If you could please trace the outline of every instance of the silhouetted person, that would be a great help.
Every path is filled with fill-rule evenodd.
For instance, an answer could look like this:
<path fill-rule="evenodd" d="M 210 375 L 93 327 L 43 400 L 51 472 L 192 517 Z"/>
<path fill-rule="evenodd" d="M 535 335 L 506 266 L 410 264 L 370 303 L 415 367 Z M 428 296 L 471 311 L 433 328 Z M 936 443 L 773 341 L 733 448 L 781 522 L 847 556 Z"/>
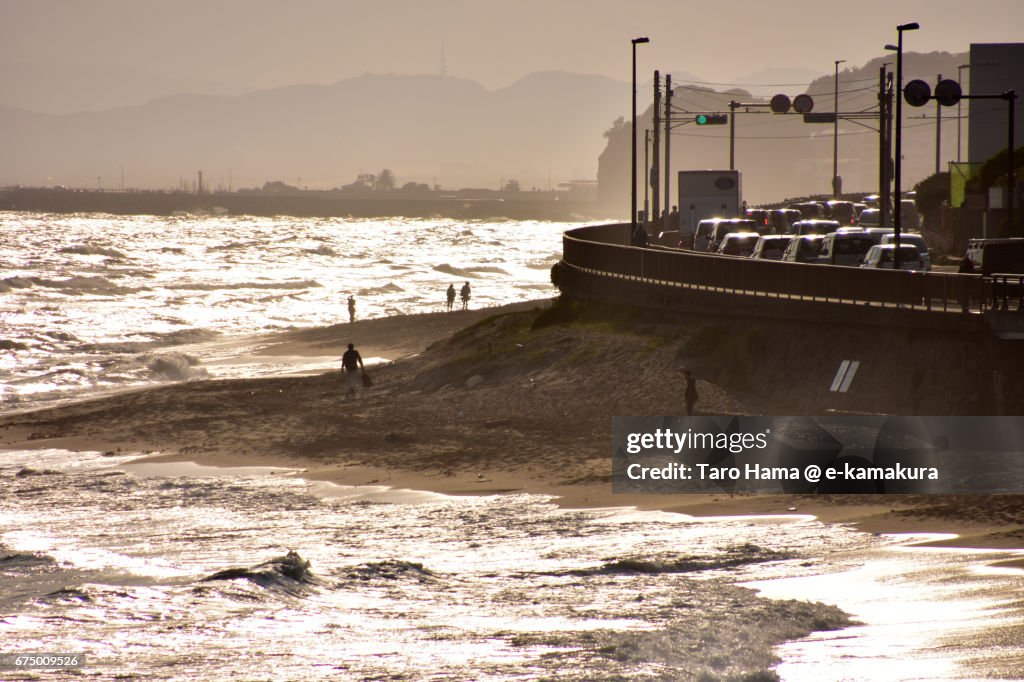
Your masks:
<path fill-rule="evenodd" d="M 631 236 L 631 245 L 642 247 L 647 246 L 648 241 L 648 237 L 646 229 L 642 224 L 638 223 Z"/>
<path fill-rule="evenodd" d="M 465 310 L 468 308 L 468 304 L 471 296 L 471 292 L 470 285 L 467 280 L 462 287 L 460 293 L 462 304 L 462 309 Z"/>
<path fill-rule="evenodd" d="M 357 397 L 358 391 L 362 386 L 362 382 L 360 372 L 363 368 L 363 361 L 359 352 L 354 349 L 354 344 L 348 343 L 348 349 L 343 355 L 341 361 L 346 380 L 346 399 L 350 396 Z"/>
<path fill-rule="evenodd" d="M 668 216 L 668 223 L 665 229 L 668 230 L 675 230 L 679 229 L 679 214 L 678 207 L 674 205 L 671 210 Z"/>
<path fill-rule="evenodd" d="M 692 416 L 694 411 L 694 407 L 700 398 L 696 388 L 696 381 L 689 369 L 684 369 L 683 373 L 686 383 L 684 395 L 687 416 Z"/>
<path fill-rule="evenodd" d="M 450 284 L 448 288 L 446 293 L 447 299 L 447 310 L 450 311 L 453 309 L 454 302 L 456 297 L 456 292 L 453 284 Z"/>
<path fill-rule="evenodd" d="M 354 322 L 356 309 L 356 303 L 353 295 L 349 295 L 347 300 L 348 306 L 349 319 L 350 323 Z"/>

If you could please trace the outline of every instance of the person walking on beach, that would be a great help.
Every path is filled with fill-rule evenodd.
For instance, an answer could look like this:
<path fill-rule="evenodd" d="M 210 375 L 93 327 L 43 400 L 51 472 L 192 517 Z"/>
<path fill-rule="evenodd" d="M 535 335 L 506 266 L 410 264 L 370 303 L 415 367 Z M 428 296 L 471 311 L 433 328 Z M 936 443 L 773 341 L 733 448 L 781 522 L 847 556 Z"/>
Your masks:
<path fill-rule="evenodd" d="M 454 302 L 456 297 L 456 292 L 453 284 L 450 284 L 448 288 L 446 293 L 447 299 L 447 310 L 450 311 L 453 309 Z"/>
<path fill-rule="evenodd" d="M 355 318 L 356 307 L 356 303 L 353 295 L 349 295 L 347 301 L 348 307 L 349 319 L 350 323 L 354 322 Z"/>
<path fill-rule="evenodd" d="M 362 387 L 361 372 L 363 369 L 363 361 L 359 352 L 353 348 L 355 344 L 349 343 L 348 348 L 341 358 L 343 370 L 346 378 L 346 400 L 349 396 L 358 397 L 358 390 Z"/>
<path fill-rule="evenodd" d="M 694 405 L 699 401 L 699 396 L 696 387 L 696 382 L 691 372 L 688 368 L 684 368 L 683 373 L 686 383 L 684 395 L 687 416 L 692 416 L 694 411 Z"/>
<path fill-rule="evenodd" d="M 470 285 L 467 280 L 462 287 L 460 293 L 462 304 L 462 309 L 465 310 L 468 308 L 468 304 L 471 296 L 471 292 Z"/>

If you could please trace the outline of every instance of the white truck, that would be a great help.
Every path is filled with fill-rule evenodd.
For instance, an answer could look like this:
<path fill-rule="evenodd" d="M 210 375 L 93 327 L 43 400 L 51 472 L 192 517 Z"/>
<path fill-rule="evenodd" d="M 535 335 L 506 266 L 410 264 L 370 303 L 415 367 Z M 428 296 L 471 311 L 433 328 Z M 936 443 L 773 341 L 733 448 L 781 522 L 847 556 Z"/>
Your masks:
<path fill-rule="evenodd" d="M 715 217 L 732 218 L 741 217 L 742 201 L 741 174 L 736 170 L 687 170 L 678 172 L 679 222 L 678 226 L 680 238 L 684 242 L 693 237 L 698 223 L 703 219 Z"/>

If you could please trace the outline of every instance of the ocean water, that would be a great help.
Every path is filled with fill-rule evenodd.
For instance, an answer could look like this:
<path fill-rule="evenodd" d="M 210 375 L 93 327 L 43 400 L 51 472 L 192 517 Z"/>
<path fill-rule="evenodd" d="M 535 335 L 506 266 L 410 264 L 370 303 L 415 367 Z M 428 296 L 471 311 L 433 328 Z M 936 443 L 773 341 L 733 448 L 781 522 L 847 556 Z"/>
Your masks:
<path fill-rule="evenodd" d="M 346 296 L 355 295 L 358 319 L 442 310 L 447 286 L 471 282 L 473 308 L 553 296 L 549 269 L 561 256 L 561 234 L 571 224 L 536 221 L 455 221 L 447 219 L 317 219 L 284 217 L 60 215 L 0 212 L 0 411 L 21 410 L 100 391 L 188 378 L 234 376 L 275 371 L 274 365 L 239 368 L 225 362 L 224 341 L 295 328 L 327 325 L 348 320 Z"/>
<path fill-rule="evenodd" d="M 977 570 L 977 562 L 1006 554 L 906 549 L 906 538 L 876 536 L 798 516 L 696 520 L 682 515 L 626 509 L 562 510 L 543 496 L 450 497 L 408 492 L 399 503 L 377 488 L 345 488 L 305 480 L 287 469 L 230 469 L 133 463 L 133 457 L 54 451 L 5 453 L 0 463 L 0 653 L 84 653 L 87 666 L 76 671 L 0 671 L 2 679 L 92 679 L 287 680 L 732 679 L 757 670 L 772 680 L 766 640 L 797 639 L 774 650 L 783 659 L 774 669 L 785 680 L 906 680 L 1007 679 L 1022 658 L 1020 573 Z M 835 602 L 858 624 L 846 624 Z"/>
<path fill-rule="evenodd" d="M 0 670 L 0 679 L 296 680 L 737 679 L 743 671 L 789 680 L 911 680 L 1024 678 L 1024 583 L 1018 570 L 986 567 L 1018 553 L 910 548 L 907 537 L 877 536 L 799 516 L 703 519 L 627 509 L 563 510 L 543 496 L 455 497 L 313 483 L 296 471 L 143 464 L 131 453 L 120 456 L 47 450 L 0 452 L 0 653 L 85 653 L 86 667 L 67 671 Z M 118 388 L 193 378 L 276 371 L 273 366 L 232 366 L 223 355 L 238 351 L 236 340 L 298 327 L 332 324 L 347 318 L 345 296 L 355 293 L 360 318 L 440 309 L 447 284 L 471 281 L 474 307 L 551 296 L 548 269 L 559 257 L 564 224 L 217 217 L 136 217 L 0 214 L 0 411 L 25 410 Z M 789 640 L 769 651 L 764 642 Z"/>

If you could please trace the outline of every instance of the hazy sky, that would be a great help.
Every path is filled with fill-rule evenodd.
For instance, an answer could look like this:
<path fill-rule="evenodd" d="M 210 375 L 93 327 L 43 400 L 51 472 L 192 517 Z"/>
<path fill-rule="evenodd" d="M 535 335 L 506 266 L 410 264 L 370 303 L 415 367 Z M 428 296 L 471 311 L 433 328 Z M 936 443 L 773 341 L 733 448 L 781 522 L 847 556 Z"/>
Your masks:
<path fill-rule="evenodd" d="M 896 24 L 918 20 L 922 30 L 905 34 L 905 50 L 965 52 L 971 42 L 1018 42 L 1024 39 L 1024 0 L 864 0 L 848 3 L 801 0 L 502 0 L 45 0 L 0 0 L 0 63 L 44 62 L 129 68 L 166 77 L 260 87 L 305 83 L 328 83 L 365 73 L 439 73 L 444 52 L 448 75 L 473 79 L 490 88 L 502 87 L 535 70 L 557 70 L 602 74 L 627 82 L 630 77 L 630 38 L 646 34 L 653 42 L 639 47 L 639 72 L 646 77 L 653 69 L 684 69 L 713 82 L 734 83 L 740 77 L 771 67 L 802 67 L 829 74 L 836 58 L 856 67 L 883 53 L 883 44 L 896 41 Z"/>

